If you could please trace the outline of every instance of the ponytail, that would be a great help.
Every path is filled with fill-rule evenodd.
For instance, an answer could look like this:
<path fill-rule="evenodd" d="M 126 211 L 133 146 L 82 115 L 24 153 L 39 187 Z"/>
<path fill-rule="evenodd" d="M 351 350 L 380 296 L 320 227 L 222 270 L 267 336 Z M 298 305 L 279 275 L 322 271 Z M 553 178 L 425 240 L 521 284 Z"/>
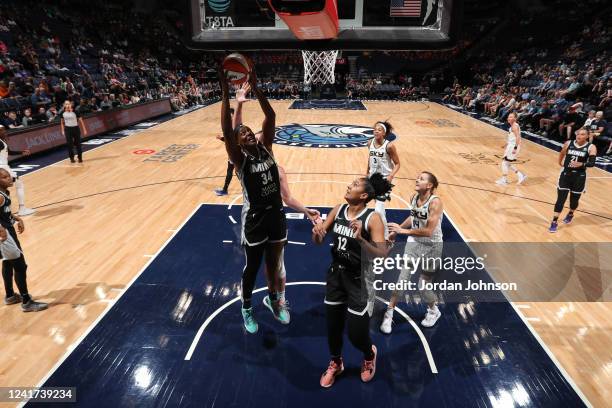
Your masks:
<path fill-rule="evenodd" d="M 393 186 L 383 175 L 379 173 L 375 173 L 368 178 L 364 178 L 365 184 L 365 190 L 368 196 L 366 203 L 374 199 L 381 201 L 388 201 L 391 199 L 390 196 Z"/>

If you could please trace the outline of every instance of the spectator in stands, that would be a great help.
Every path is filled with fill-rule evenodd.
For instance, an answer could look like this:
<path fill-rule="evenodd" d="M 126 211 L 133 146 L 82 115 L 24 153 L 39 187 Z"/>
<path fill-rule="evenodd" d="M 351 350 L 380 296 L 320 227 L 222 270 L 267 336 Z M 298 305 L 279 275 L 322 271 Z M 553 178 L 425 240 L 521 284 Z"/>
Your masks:
<path fill-rule="evenodd" d="M 26 108 L 24 111 L 23 115 L 22 122 L 23 127 L 28 127 L 33 125 L 34 123 L 34 119 L 32 116 L 31 108 Z"/>
<path fill-rule="evenodd" d="M 559 125 L 558 129 L 561 140 L 571 140 L 575 139 L 574 135 L 572 131 L 581 127 L 580 124 L 580 118 L 576 111 L 576 107 L 570 107 L 568 113 L 564 117 Z"/>
<path fill-rule="evenodd" d="M 21 128 L 24 126 L 17 120 L 17 115 L 15 111 L 10 111 L 6 116 L 4 119 L 4 127 L 8 129 L 12 129 Z"/>
<path fill-rule="evenodd" d="M 523 124 L 529 122 L 532 117 L 538 112 L 538 109 L 536 100 L 531 100 L 529 103 L 524 106 L 523 107 L 518 114 L 518 120 L 520 124 Z"/>
<path fill-rule="evenodd" d="M 103 111 L 111 109 L 113 107 L 108 94 L 105 94 L 102 101 L 100 103 L 100 109 Z"/>
<path fill-rule="evenodd" d="M 9 82 L 8 91 L 8 97 L 14 98 L 19 96 L 19 92 L 14 81 L 10 81 L 12 82 Z"/>
<path fill-rule="evenodd" d="M 81 98 L 80 102 L 76 110 L 75 110 L 77 114 L 81 117 L 90 113 L 93 111 L 91 106 L 90 103 L 89 99 L 85 98 Z"/>
<path fill-rule="evenodd" d="M 511 111 L 512 111 L 516 108 L 517 102 L 517 97 L 513 95 L 508 95 L 505 100 L 505 104 L 499 109 L 499 112 L 496 118 L 501 121 L 504 122 Z"/>
<path fill-rule="evenodd" d="M 608 146 L 607 140 L 601 136 L 606 136 L 608 124 L 606 120 L 603 117 L 603 111 L 596 112 L 595 120 L 591 122 L 590 127 L 590 137 L 592 141 L 596 146 L 599 152 L 606 154 Z"/>
<path fill-rule="evenodd" d="M 109 99 L 113 108 L 119 107 L 121 103 L 119 102 L 115 96 L 115 94 L 110 94 L 109 97 Z"/>
<path fill-rule="evenodd" d="M 7 98 L 9 95 L 9 90 L 7 85 L 5 81 L 0 81 L 0 99 Z"/>
<path fill-rule="evenodd" d="M 44 106 L 40 106 L 38 109 L 37 113 L 33 116 L 34 122 L 32 123 L 36 124 L 40 124 L 47 123 L 48 119 L 46 114 L 46 110 Z"/>
<path fill-rule="evenodd" d="M 51 122 L 55 121 L 58 117 L 58 114 L 57 109 L 55 104 L 51 104 L 51 105 L 47 111 L 46 110 L 47 122 Z"/>
<path fill-rule="evenodd" d="M 31 96 L 30 98 L 30 102 L 32 106 L 45 105 L 45 104 L 50 102 L 50 100 L 43 97 L 41 93 L 41 89 L 40 88 L 36 88 L 34 92 Z"/>
<path fill-rule="evenodd" d="M 590 126 L 592 122 L 596 120 L 596 112 L 595 110 L 591 110 L 588 112 L 588 116 L 584 123 L 583 127 L 589 129 L 590 132 L 591 128 Z M 591 142 L 592 140 L 592 136 L 591 138 Z"/>
<path fill-rule="evenodd" d="M 57 85 L 53 88 L 54 90 L 55 103 L 59 106 L 63 106 L 63 103 L 67 100 L 68 96 L 67 92 L 59 85 Z"/>
<path fill-rule="evenodd" d="M 90 106 L 92 110 L 92 112 L 97 112 L 101 110 L 99 106 L 99 103 L 97 98 L 96 97 L 92 97 L 90 100 Z"/>

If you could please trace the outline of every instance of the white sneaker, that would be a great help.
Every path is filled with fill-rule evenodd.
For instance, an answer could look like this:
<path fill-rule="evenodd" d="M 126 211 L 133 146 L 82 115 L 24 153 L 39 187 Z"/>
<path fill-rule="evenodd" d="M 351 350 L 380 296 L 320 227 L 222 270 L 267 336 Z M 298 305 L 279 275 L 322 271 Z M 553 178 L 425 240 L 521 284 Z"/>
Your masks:
<path fill-rule="evenodd" d="M 384 315 L 383 321 L 380 327 L 381 332 L 385 334 L 390 334 L 392 331 L 392 326 L 393 310 L 388 308 Z"/>
<path fill-rule="evenodd" d="M 27 216 L 35 213 L 36 211 L 33 209 L 32 209 L 25 207 L 20 207 L 18 213 L 16 213 L 20 216 Z"/>
<path fill-rule="evenodd" d="M 523 183 L 527 178 L 528 177 L 524 174 L 520 172 L 518 174 L 518 180 L 517 184 L 519 185 L 523 184 Z"/>
<path fill-rule="evenodd" d="M 498 185 L 507 185 L 509 184 L 506 178 L 504 177 L 501 178 L 496 181 L 497 186 Z"/>
<path fill-rule="evenodd" d="M 421 323 L 422 327 L 431 327 L 435 325 L 438 320 L 441 316 L 441 313 L 436 305 L 433 309 L 428 307 L 426 316 L 425 317 Z"/>

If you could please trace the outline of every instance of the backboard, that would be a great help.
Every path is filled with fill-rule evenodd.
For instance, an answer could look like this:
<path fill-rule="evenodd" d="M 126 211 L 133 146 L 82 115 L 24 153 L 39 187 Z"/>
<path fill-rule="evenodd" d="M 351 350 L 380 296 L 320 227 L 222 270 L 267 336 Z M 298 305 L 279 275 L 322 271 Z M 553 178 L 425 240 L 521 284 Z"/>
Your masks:
<path fill-rule="evenodd" d="M 267 0 L 189 0 L 190 10 L 190 29 L 189 46 L 196 49 L 217 51 L 230 50 L 340 49 L 345 50 L 387 50 L 432 49 L 452 46 L 452 34 L 460 0 L 338 0 L 338 8 L 340 31 L 337 39 L 321 41 L 299 41 L 269 6 Z"/>

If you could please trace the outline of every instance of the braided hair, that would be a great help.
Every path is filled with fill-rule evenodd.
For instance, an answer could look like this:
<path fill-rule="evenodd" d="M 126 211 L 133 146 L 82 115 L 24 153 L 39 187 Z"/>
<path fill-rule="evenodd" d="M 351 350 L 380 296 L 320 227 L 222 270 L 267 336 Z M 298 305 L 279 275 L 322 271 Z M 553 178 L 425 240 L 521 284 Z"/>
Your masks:
<path fill-rule="evenodd" d="M 390 194 L 393 186 L 382 174 L 378 173 L 374 173 L 369 177 L 364 179 L 364 185 L 365 191 L 368 195 L 368 198 L 366 199 L 366 203 L 370 201 L 375 198 L 380 201 L 387 201 L 391 200 Z"/>

